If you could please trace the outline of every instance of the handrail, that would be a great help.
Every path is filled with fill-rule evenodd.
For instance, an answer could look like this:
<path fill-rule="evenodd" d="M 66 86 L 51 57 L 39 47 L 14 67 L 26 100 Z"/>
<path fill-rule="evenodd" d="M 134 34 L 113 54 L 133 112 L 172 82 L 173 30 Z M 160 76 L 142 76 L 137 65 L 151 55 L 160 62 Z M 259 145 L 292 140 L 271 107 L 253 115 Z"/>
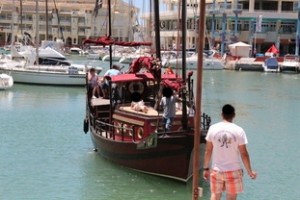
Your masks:
<path fill-rule="evenodd" d="M 124 141 L 124 133 L 127 131 L 132 131 L 132 133 L 133 133 L 131 137 L 132 137 L 133 141 L 135 141 L 135 136 L 134 131 L 135 129 L 133 125 L 131 128 L 124 127 L 123 125 L 115 125 L 99 120 L 96 119 L 95 122 L 96 133 L 98 129 L 99 130 L 102 131 L 106 133 L 106 138 L 109 138 L 107 132 L 108 134 L 108 130 L 113 130 L 110 133 L 110 137 L 113 137 L 114 140 L 116 135 L 114 130 L 117 129 L 121 129 L 120 131 L 121 133 L 122 141 Z M 101 128 L 104 127 L 106 128 Z"/>

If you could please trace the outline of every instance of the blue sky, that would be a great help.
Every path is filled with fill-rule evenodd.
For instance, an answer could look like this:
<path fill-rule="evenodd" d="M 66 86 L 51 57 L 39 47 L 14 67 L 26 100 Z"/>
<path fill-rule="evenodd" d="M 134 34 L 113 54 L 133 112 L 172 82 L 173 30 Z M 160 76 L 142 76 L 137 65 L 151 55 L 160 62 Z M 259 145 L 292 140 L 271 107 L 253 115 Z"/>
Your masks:
<path fill-rule="evenodd" d="M 133 5 L 136 7 L 140 8 L 140 12 L 143 12 L 143 8 L 144 9 L 148 9 L 149 5 L 149 0 L 143 1 L 145 0 L 132 0 Z M 131 1 L 129 0 L 124 0 L 124 2 L 128 2 L 127 3 Z M 146 13 L 147 10 L 145 10 Z M 144 4 L 145 2 L 145 6 Z"/>
<path fill-rule="evenodd" d="M 132 0 L 133 5 L 136 7 L 140 8 L 140 13 L 144 11 L 144 12 L 148 12 L 149 10 L 149 4 L 150 0 Z M 164 9 L 162 8 L 164 7 L 162 3 L 160 3 L 161 5 L 160 4 L 160 9 Z M 129 0 L 123 0 L 123 1 L 128 3 L 129 2 L 131 1 Z"/>

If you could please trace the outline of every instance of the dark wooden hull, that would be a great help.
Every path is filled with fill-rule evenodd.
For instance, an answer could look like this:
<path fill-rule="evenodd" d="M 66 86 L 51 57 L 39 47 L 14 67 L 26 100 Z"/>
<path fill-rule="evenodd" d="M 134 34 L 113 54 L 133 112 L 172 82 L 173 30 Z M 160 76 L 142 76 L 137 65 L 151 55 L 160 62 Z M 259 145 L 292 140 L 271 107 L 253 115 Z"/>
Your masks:
<path fill-rule="evenodd" d="M 91 137 L 95 147 L 101 156 L 116 163 L 142 172 L 166 177 L 182 181 L 186 181 L 191 177 L 192 173 L 190 164 L 193 147 L 193 135 L 173 136 L 162 136 L 157 138 L 157 145 L 155 148 L 143 149 L 137 149 L 137 143 L 111 140 L 98 134 L 92 127 L 91 132 Z"/>
<path fill-rule="evenodd" d="M 170 128 L 166 131 L 162 121 L 162 114 L 154 108 L 152 94 L 153 84 L 144 82 L 145 91 L 143 93 L 143 97 L 147 110 L 134 110 L 131 97 L 134 93 L 128 93 L 129 89 L 123 91 L 123 95 L 122 102 L 113 101 L 114 93 L 111 94 L 111 99 L 95 98 L 91 98 L 91 92 L 88 92 L 87 101 L 87 119 L 90 129 L 92 141 L 97 152 L 103 157 L 117 164 L 146 173 L 170 178 L 186 182 L 192 175 L 192 155 L 194 144 L 194 115 L 183 115 L 183 109 L 177 109 Z M 210 118 L 203 114 L 201 124 L 197 124 L 203 131 L 201 131 L 202 138 L 199 144 L 203 139 L 210 123 Z M 85 126 L 85 133 L 89 130 Z M 129 87 L 126 81 L 125 87 Z M 184 116 L 186 116 L 186 120 L 183 122 Z"/>

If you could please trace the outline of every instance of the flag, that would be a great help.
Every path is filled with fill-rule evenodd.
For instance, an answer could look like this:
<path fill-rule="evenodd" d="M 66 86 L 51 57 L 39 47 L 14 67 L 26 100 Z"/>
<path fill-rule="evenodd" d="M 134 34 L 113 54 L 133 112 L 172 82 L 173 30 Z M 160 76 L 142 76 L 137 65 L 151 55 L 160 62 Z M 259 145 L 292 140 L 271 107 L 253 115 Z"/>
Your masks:
<path fill-rule="evenodd" d="M 274 44 L 266 51 L 266 53 L 270 53 L 277 54 L 279 53 L 279 51 Z"/>
<path fill-rule="evenodd" d="M 262 17 L 263 19 L 262 15 L 259 15 L 256 20 L 256 32 L 261 32 L 262 30 Z"/>
<path fill-rule="evenodd" d="M 103 4 L 102 0 L 96 0 L 94 9 L 93 13 L 94 11 L 94 14 L 95 18 L 98 14 L 98 11 L 101 7 L 102 9 L 102 4 Z"/>

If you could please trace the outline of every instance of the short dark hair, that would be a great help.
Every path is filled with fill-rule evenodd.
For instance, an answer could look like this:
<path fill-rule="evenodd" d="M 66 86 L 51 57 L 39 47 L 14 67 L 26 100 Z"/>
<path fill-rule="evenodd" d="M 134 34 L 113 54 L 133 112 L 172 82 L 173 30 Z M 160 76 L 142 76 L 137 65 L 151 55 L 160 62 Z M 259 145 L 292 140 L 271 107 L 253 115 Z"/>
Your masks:
<path fill-rule="evenodd" d="M 115 69 L 119 70 L 121 68 L 119 66 L 114 64 L 113 66 L 112 64 L 112 68 Z"/>
<path fill-rule="evenodd" d="M 95 72 L 96 71 L 95 68 L 90 68 L 90 72 Z"/>
<path fill-rule="evenodd" d="M 235 109 L 232 105 L 228 104 L 225 104 L 222 109 L 222 114 L 224 118 L 224 119 L 229 120 L 227 119 L 232 119 L 235 115 Z"/>
<path fill-rule="evenodd" d="M 168 98 L 172 96 L 173 95 L 173 91 L 172 88 L 168 87 L 164 87 L 162 92 L 163 96 Z"/>

